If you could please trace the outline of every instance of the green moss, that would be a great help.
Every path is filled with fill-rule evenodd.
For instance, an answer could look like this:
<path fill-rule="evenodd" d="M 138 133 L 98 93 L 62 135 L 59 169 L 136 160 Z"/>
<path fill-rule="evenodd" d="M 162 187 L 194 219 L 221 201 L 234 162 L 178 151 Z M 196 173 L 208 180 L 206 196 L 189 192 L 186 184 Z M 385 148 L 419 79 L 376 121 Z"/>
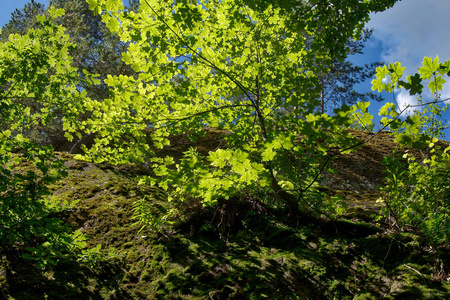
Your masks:
<path fill-rule="evenodd" d="M 219 223 L 214 223 L 215 208 L 194 209 L 186 204 L 191 219 L 164 234 L 145 229 L 139 233 L 140 228 L 131 218 L 133 201 L 147 195 L 155 210 L 165 210 L 168 206 L 161 193 L 155 188 L 137 185 L 137 174 L 131 166 L 112 167 L 71 160 L 66 154 L 69 176 L 51 187 L 53 197 L 61 201 L 78 202 L 65 216 L 68 221 L 88 235 L 89 248 L 101 243 L 103 249 L 116 248 L 118 257 L 99 261 L 91 268 L 76 262 L 30 273 L 31 264 L 9 249 L 0 266 L 0 290 L 3 298 L 12 297 L 18 299 L 40 299 L 45 292 L 52 299 L 70 298 L 111 299 L 226 299 L 235 298 L 258 299 L 360 299 L 399 298 L 444 299 L 450 297 L 449 282 L 432 280 L 436 271 L 429 261 L 436 261 L 436 253 L 424 247 L 421 239 L 413 233 L 389 234 L 372 224 L 365 213 L 375 208 L 376 193 L 347 190 L 336 191 L 351 205 L 344 220 L 307 219 L 297 224 L 288 223 L 282 211 L 272 209 L 262 213 L 246 211 L 246 205 L 239 206 L 242 217 L 236 224 L 237 228 L 226 237 L 220 235 Z"/>

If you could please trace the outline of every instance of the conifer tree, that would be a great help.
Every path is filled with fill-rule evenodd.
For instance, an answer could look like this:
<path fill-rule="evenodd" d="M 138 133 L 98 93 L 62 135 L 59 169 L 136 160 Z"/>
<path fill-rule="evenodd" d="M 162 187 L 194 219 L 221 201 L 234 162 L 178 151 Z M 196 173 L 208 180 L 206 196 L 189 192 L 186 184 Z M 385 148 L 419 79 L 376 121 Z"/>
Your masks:
<path fill-rule="evenodd" d="M 103 80 L 109 75 L 133 75 L 134 71 L 122 61 L 122 54 L 128 46 L 115 35 L 110 33 L 103 22 L 101 16 L 93 14 L 85 0 L 49 0 L 49 7 L 62 8 L 66 13 L 55 21 L 67 29 L 67 33 L 70 37 L 70 41 L 76 45 L 70 53 L 73 58 L 73 65 L 78 68 L 78 73 L 83 80 L 79 82 L 77 87 L 79 91 L 85 90 L 89 97 L 99 100 L 109 97 L 109 90 Z M 85 137 L 77 143 L 70 142 L 64 137 L 64 133 L 61 113 L 59 116 L 44 126 L 37 126 L 30 128 L 26 135 L 34 141 L 43 144 L 51 144 L 55 149 L 75 152 L 80 151 L 80 145 L 93 138 L 88 132 L 79 131 Z M 48 9 L 41 3 L 32 0 L 21 9 L 17 9 L 13 12 L 10 20 L 2 29 L 0 40 L 6 41 L 9 35 L 15 33 L 23 35 L 30 29 L 39 27 L 36 17 L 41 14 L 48 14 Z M 91 81 L 87 79 L 83 70 L 91 74 L 97 74 L 98 84 L 90 84 Z M 137 1 L 131 0 L 127 9 L 137 9 L 138 5 Z M 30 99 L 23 101 L 28 101 L 28 106 L 34 107 L 35 103 Z M 85 118 L 88 116 L 83 114 L 80 118 Z"/>

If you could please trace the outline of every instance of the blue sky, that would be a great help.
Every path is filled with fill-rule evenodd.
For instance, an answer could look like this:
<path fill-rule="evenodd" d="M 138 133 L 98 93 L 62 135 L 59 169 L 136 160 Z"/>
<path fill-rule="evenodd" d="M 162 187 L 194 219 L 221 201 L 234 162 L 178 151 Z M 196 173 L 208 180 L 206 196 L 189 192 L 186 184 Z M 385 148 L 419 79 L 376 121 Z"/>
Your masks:
<path fill-rule="evenodd" d="M 383 12 L 371 15 L 371 19 L 367 26 L 369 28 L 374 28 L 374 33 L 371 39 L 366 45 L 365 54 L 355 57 L 354 61 L 358 63 L 366 63 L 374 61 L 382 61 L 386 63 L 401 62 L 406 67 L 405 75 L 410 75 L 416 73 L 425 56 L 434 58 L 438 55 L 441 62 L 450 59 L 450 29 L 448 25 L 448 17 L 450 13 L 450 0 L 404 0 L 396 3 L 393 8 Z M 400 106 L 417 103 L 414 97 L 409 96 L 408 92 L 398 90 L 395 94 Z M 371 103 L 370 112 L 374 115 L 378 115 L 378 109 L 384 103 Z M 450 84 L 446 85 L 441 95 L 444 100 L 450 97 Z M 392 101 L 392 94 L 384 94 L 385 100 Z M 450 129 L 447 129 L 445 139 L 450 141 Z M 369 89 L 371 85 L 369 80 L 362 88 Z M 429 93 L 424 93 L 424 99 L 431 99 Z M 450 119 L 449 110 L 444 117 Z M 450 127 L 450 122 L 446 122 Z"/>
<path fill-rule="evenodd" d="M 11 16 L 11 14 L 16 8 L 20 9 L 23 8 L 26 3 L 31 2 L 31 0 L 0 0 L 0 27 L 1 27 L 6 23 L 7 23 Z M 47 6 L 49 1 L 47 0 L 35 0 L 35 2 L 38 2 L 46 5 Z"/>
<path fill-rule="evenodd" d="M 353 57 L 353 61 L 360 64 L 376 61 L 383 61 L 387 63 L 399 61 L 407 68 L 405 73 L 412 74 L 416 72 L 425 56 L 432 57 L 439 56 L 441 62 L 450 59 L 450 29 L 447 23 L 450 12 L 450 0 L 404 0 L 396 3 L 394 7 L 386 11 L 371 15 L 371 21 L 367 24 L 367 28 L 374 28 L 374 33 L 371 40 L 366 45 L 365 54 Z M 21 8 L 30 0 L 0 0 L 0 27 L 7 23 L 14 8 Z M 400 105 L 415 104 L 415 99 L 409 96 L 407 92 L 397 91 L 396 96 Z M 377 117 L 379 108 L 383 103 L 372 103 L 369 111 Z M 450 84 L 447 84 L 441 96 L 445 98 L 450 97 Z M 370 81 L 360 86 L 360 90 L 367 90 L 371 88 Z M 392 95 L 384 95 L 386 100 L 392 101 Z M 44 4 L 48 6 L 48 0 L 36 0 Z M 448 129 L 446 139 L 450 141 L 450 129 Z M 450 119 L 450 111 L 445 116 Z M 425 97 L 430 96 L 425 93 Z"/>

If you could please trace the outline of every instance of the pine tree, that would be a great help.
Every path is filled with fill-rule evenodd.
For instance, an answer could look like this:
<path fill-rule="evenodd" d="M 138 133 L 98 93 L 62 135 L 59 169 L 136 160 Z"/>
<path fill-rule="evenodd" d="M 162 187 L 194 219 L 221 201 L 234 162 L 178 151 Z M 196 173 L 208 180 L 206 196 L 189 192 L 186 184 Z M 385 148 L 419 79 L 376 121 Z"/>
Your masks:
<path fill-rule="evenodd" d="M 53 6 L 65 9 L 65 15 L 61 16 L 56 22 L 66 28 L 66 32 L 70 37 L 70 41 L 76 45 L 70 53 L 73 58 L 73 65 L 79 69 L 78 73 L 81 79 L 77 87 L 79 91 L 85 90 L 89 97 L 100 100 L 109 97 L 109 88 L 103 82 L 107 75 L 133 75 L 134 71 L 122 61 L 122 53 L 127 49 L 127 44 L 123 42 L 115 35 L 110 33 L 102 21 L 101 16 L 93 14 L 85 0 L 50 0 L 49 7 Z M 79 152 L 80 143 L 87 140 L 88 132 L 80 132 L 85 138 L 79 143 L 70 143 L 64 136 L 62 121 L 62 115 L 58 118 L 53 119 L 47 125 L 37 126 L 23 134 L 40 144 L 50 144 L 57 150 Z M 29 29 L 40 27 L 35 17 L 41 14 L 48 14 L 48 9 L 41 3 L 32 0 L 21 9 L 17 9 L 13 12 L 10 20 L 2 29 L 0 40 L 7 41 L 9 34 L 26 34 Z M 91 84 L 82 69 L 91 74 L 97 74 L 100 80 L 99 84 Z M 137 0 L 130 0 L 128 9 L 136 10 L 138 6 Z M 26 101 L 28 106 L 33 108 L 35 105 L 32 99 L 25 100 L 20 101 Z M 89 117 L 85 115 L 80 118 Z"/>
<path fill-rule="evenodd" d="M 376 67 L 383 65 L 383 62 L 374 62 L 363 66 L 355 65 L 347 58 L 344 60 L 335 59 L 328 72 L 318 76 L 321 84 L 321 112 L 332 112 L 334 108 L 340 107 L 345 104 L 352 105 L 359 101 L 368 101 L 372 100 L 379 101 L 383 100 L 382 96 L 371 91 L 367 92 L 358 92 L 355 86 L 374 76 L 376 72 Z M 370 37 L 373 30 L 369 30 L 365 29 L 361 38 L 357 40 L 350 39 L 347 44 L 349 56 L 359 54 L 363 54 L 365 43 Z"/>
<path fill-rule="evenodd" d="M 33 0 L 28 3 L 26 3 L 22 9 L 15 9 L 11 14 L 11 18 L 7 24 L 2 27 L 2 32 L 0 35 L 0 41 L 6 41 L 9 35 L 15 33 L 23 35 L 31 28 L 34 28 L 39 25 L 35 17 L 45 12 L 45 6 L 42 4 Z"/>

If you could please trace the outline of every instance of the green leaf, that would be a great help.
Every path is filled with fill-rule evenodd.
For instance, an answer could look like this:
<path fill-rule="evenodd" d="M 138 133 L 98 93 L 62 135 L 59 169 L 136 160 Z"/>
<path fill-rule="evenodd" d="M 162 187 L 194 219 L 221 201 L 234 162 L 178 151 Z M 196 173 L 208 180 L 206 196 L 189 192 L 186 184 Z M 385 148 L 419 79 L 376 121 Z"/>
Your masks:
<path fill-rule="evenodd" d="M 7 138 L 9 138 L 11 135 L 11 131 L 10 130 L 6 130 L 1 133 Z"/>
<path fill-rule="evenodd" d="M 396 143 L 403 144 L 407 144 L 411 142 L 412 140 L 410 136 L 411 135 L 405 134 L 400 134 L 396 136 L 395 141 Z"/>
<path fill-rule="evenodd" d="M 382 82 L 386 78 L 386 76 L 390 74 L 390 72 L 386 66 L 383 67 L 377 67 L 376 70 L 376 78 L 371 81 L 372 85 L 372 90 L 376 90 L 379 92 L 381 92 L 387 88 L 386 84 Z"/>
<path fill-rule="evenodd" d="M 395 110 L 396 110 L 396 105 L 393 103 L 387 103 L 381 107 L 379 111 L 379 116 L 394 116 L 394 118 L 397 114 Z"/>
<path fill-rule="evenodd" d="M 369 106 L 370 106 L 370 102 L 357 102 L 356 106 L 358 106 L 356 107 L 362 111 L 362 112 L 366 112 Z"/>
<path fill-rule="evenodd" d="M 442 90 L 443 89 L 443 85 L 447 81 L 440 76 L 435 76 L 434 79 L 433 79 L 430 81 L 428 86 L 431 92 L 433 93 L 437 93 L 437 92 Z"/>
<path fill-rule="evenodd" d="M 390 63 L 388 69 L 389 70 L 391 74 L 390 73 L 391 82 L 394 84 L 396 84 L 400 78 L 401 78 L 406 67 L 402 67 L 400 62 L 393 63 L 395 64 Z"/>
<path fill-rule="evenodd" d="M 406 89 L 410 91 L 410 95 L 421 94 L 423 89 L 422 80 L 422 79 L 419 73 L 416 73 L 415 75 L 407 77 L 408 82 L 401 82 L 401 85 Z"/>
<path fill-rule="evenodd" d="M 419 68 L 419 74 L 421 75 L 422 79 L 429 79 L 433 76 L 434 72 L 438 71 L 440 67 L 439 60 L 438 56 L 436 56 L 434 60 L 429 57 L 425 57 L 422 64 L 422 67 Z"/>
<path fill-rule="evenodd" d="M 274 149 L 270 147 L 267 147 L 262 153 L 262 160 L 268 162 L 266 161 L 270 161 L 274 159 L 276 155 L 276 152 L 272 150 Z"/>

